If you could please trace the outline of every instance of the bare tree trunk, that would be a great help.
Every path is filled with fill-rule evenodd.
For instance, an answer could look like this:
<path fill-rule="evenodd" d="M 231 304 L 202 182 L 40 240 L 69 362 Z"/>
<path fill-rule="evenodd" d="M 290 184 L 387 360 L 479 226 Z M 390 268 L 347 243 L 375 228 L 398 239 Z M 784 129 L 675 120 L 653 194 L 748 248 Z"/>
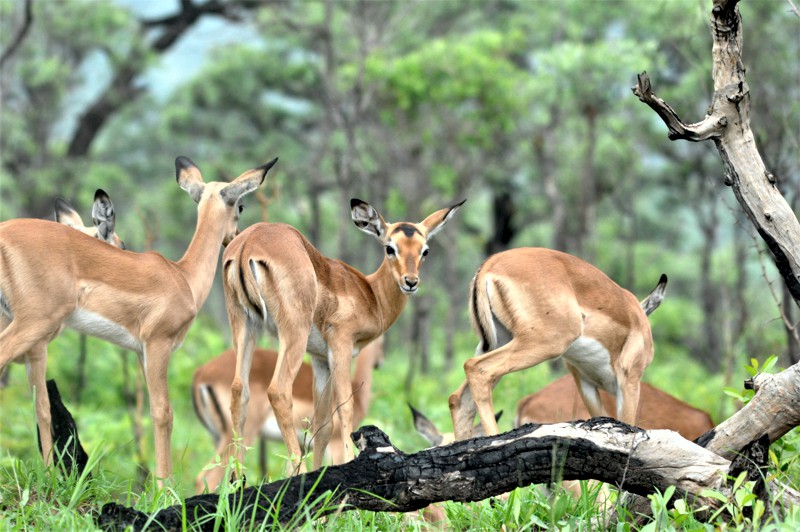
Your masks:
<path fill-rule="evenodd" d="M 593 235 L 595 230 L 597 201 L 597 180 L 595 162 L 595 156 L 597 140 L 597 127 L 596 127 L 598 111 L 594 105 L 590 104 L 585 107 L 583 114 L 586 121 L 586 151 L 584 157 L 581 184 L 580 207 L 576 214 L 579 221 L 579 226 L 575 236 L 577 245 L 575 253 L 588 262 L 593 262 L 595 254 L 594 245 L 589 243 L 593 241 Z"/>
<path fill-rule="evenodd" d="M 712 259 L 717 243 L 717 232 L 719 221 L 718 211 L 715 205 L 711 205 L 702 213 L 698 212 L 700 229 L 703 236 L 703 242 L 701 248 L 700 291 L 704 322 L 702 338 L 702 357 L 705 364 L 712 372 L 718 372 L 723 362 L 720 309 L 720 292 L 717 284 L 712 277 Z"/>
<path fill-rule="evenodd" d="M 644 72 L 638 76 L 638 84 L 633 87 L 634 94 L 656 112 L 668 127 L 670 140 L 681 139 L 693 141 L 714 140 L 725 167 L 725 184 L 731 186 L 736 197 L 746 215 L 755 226 L 773 255 L 777 268 L 796 304 L 800 306 L 800 223 L 776 185 L 776 179 L 765 167 L 757 148 L 754 136 L 750 126 L 750 93 L 745 77 L 745 68 L 741 59 L 742 43 L 742 22 L 736 0 L 714 0 L 711 20 L 713 44 L 712 52 L 713 62 L 714 95 L 708 113 L 702 121 L 695 124 L 685 124 L 669 105 L 653 93 L 648 75 Z"/>

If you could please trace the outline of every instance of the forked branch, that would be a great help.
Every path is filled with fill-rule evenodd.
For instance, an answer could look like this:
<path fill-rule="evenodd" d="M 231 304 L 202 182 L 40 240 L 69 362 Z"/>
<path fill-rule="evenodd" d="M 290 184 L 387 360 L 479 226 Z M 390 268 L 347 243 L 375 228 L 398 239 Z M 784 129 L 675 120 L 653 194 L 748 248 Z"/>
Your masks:
<path fill-rule="evenodd" d="M 744 212 L 757 229 L 775 259 L 775 264 L 795 302 L 800 306 L 800 222 L 776 185 L 776 178 L 766 168 L 756 146 L 756 141 L 750 126 L 750 93 L 745 77 L 745 69 L 742 59 L 743 36 L 742 21 L 737 5 L 739 0 L 714 0 L 711 12 L 712 54 L 712 76 L 714 83 L 714 94 L 705 119 L 697 124 L 685 125 L 670 106 L 654 94 L 647 73 L 638 75 L 638 83 L 633 89 L 634 94 L 660 116 L 669 129 L 669 138 L 695 141 L 711 139 L 715 142 L 725 169 L 725 184 L 731 187 Z"/>

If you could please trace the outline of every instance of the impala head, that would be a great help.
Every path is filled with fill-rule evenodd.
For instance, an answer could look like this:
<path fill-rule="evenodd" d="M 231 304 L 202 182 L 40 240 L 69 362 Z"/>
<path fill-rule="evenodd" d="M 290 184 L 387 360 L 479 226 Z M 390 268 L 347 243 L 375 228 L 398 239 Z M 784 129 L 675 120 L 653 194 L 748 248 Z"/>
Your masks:
<path fill-rule="evenodd" d="M 419 269 L 429 252 L 427 241 L 440 231 L 457 210 L 466 200 L 450 207 L 438 210 L 419 223 L 402 222 L 387 223 L 374 207 L 354 197 L 351 201 L 351 216 L 356 226 L 361 230 L 376 237 L 384 246 L 386 259 L 389 263 L 395 280 L 403 293 L 414 294 L 420 285 Z"/>
<path fill-rule="evenodd" d="M 115 213 L 113 205 L 108 195 L 101 189 L 96 190 L 92 211 L 93 227 L 85 226 L 79 214 L 70 205 L 67 201 L 60 197 L 55 200 L 54 212 L 56 221 L 63 224 L 76 229 L 88 235 L 108 243 L 117 248 L 126 249 L 124 243 L 115 232 Z"/>
<path fill-rule="evenodd" d="M 441 433 L 439 429 L 423 414 L 417 410 L 409 403 L 407 403 L 412 413 L 415 430 L 434 447 L 447 445 L 455 442 L 454 432 Z M 482 426 L 479 422 L 474 428 L 472 433 L 472 437 L 481 437 L 485 436 Z M 499 421 L 503 412 L 502 411 L 495 413 L 495 421 Z"/>
<path fill-rule="evenodd" d="M 224 213 L 227 222 L 224 229 L 223 246 L 227 245 L 238 233 L 237 225 L 240 215 L 244 208 L 241 202 L 241 197 L 257 189 L 263 182 L 269 169 L 278 161 L 277 157 L 268 163 L 254 169 L 246 171 L 230 183 L 220 182 L 204 183 L 200 170 L 188 157 L 180 156 L 175 160 L 176 178 L 180 187 L 185 190 L 198 205 L 198 210 L 215 209 L 220 213 Z"/>

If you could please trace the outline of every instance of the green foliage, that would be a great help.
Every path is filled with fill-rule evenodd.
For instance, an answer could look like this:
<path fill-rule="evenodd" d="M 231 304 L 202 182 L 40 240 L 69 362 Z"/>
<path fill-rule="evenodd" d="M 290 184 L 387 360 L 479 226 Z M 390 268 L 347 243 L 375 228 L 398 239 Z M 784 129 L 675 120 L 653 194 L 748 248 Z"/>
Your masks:
<path fill-rule="evenodd" d="M 750 358 L 750 365 L 743 367 L 752 378 L 761 373 L 768 373 L 774 367 L 778 360 L 777 356 L 773 355 L 766 359 L 762 365 L 756 358 Z M 724 387 L 725 394 L 739 401 L 743 404 L 747 404 L 755 395 L 755 391 L 751 389 L 739 389 L 731 387 Z"/>

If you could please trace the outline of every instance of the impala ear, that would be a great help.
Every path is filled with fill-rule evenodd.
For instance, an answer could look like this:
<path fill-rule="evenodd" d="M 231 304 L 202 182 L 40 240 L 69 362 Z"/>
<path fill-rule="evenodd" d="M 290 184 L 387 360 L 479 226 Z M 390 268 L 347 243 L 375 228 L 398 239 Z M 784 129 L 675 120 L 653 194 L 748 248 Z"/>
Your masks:
<path fill-rule="evenodd" d="M 106 192 L 101 189 L 97 189 L 94 199 L 92 210 L 92 220 L 98 232 L 98 236 L 104 241 L 109 243 L 113 243 L 114 232 L 115 228 L 115 211 L 112 203 Z"/>
<path fill-rule="evenodd" d="M 175 159 L 176 179 L 180 187 L 184 190 L 189 193 L 190 197 L 197 203 L 199 203 L 205 186 L 199 169 L 188 157 L 180 156 Z"/>
<path fill-rule="evenodd" d="M 666 274 L 662 274 L 656 287 L 652 290 L 650 294 L 641 301 L 640 304 L 647 316 L 648 316 L 658 308 L 664 298 L 668 279 L 667 278 Z"/>
<path fill-rule="evenodd" d="M 353 198 L 351 201 L 351 217 L 357 227 L 362 231 L 374 236 L 383 242 L 386 235 L 386 223 L 378 211 L 373 207 L 367 203 L 359 199 Z"/>
<path fill-rule="evenodd" d="M 430 420 L 420 412 L 415 409 L 410 403 L 407 403 L 412 413 L 415 430 L 433 446 L 437 446 L 441 444 L 443 438 L 440 432 Z"/>
<path fill-rule="evenodd" d="M 81 228 L 85 227 L 80 215 L 75 211 L 65 199 L 59 197 L 55 199 L 54 208 L 54 214 L 56 222 L 75 228 Z"/>
<path fill-rule="evenodd" d="M 277 163 L 278 157 L 257 168 L 245 172 L 221 190 L 220 194 L 222 195 L 223 199 L 228 205 L 232 205 L 242 196 L 252 192 L 258 188 L 264 182 L 267 172 Z"/>
<path fill-rule="evenodd" d="M 448 208 L 439 210 L 430 215 L 420 223 L 427 229 L 427 238 L 429 239 L 439 232 L 460 207 L 466 202 L 466 199 Z"/>

